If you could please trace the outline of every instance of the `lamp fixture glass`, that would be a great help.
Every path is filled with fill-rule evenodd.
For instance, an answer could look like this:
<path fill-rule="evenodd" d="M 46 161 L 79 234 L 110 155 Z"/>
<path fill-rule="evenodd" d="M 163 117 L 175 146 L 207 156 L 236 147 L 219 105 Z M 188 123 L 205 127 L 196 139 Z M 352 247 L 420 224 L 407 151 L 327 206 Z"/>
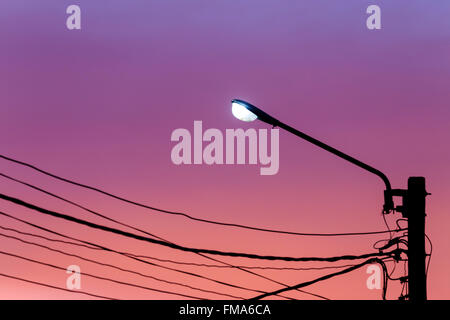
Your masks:
<path fill-rule="evenodd" d="M 235 101 L 233 101 L 232 104 L 232 114 L 238 119 L 242 121 L 249 122 L 253 121 L 257 119 L 257 117 L 254 113 L 247 109 L 245 105 L 242 104 Z"/>

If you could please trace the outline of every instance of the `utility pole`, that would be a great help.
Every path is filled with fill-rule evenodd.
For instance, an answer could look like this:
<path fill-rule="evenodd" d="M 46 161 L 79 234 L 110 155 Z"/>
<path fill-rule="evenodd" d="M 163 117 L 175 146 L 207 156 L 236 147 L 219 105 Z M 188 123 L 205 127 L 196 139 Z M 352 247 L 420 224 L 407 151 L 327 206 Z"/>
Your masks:
<path fill-rule="evenodd" d="M 426 275 L 426 262 L 425 239 L 425 200 L 427 194 L 425 187 L 425 177 L 410 177 L 408 180 L 408 188 L 403 198 L 403 216 L 408 219 L 408 288 L 409 300 L 415 303 L 421 303 L 427 300 Z"/>

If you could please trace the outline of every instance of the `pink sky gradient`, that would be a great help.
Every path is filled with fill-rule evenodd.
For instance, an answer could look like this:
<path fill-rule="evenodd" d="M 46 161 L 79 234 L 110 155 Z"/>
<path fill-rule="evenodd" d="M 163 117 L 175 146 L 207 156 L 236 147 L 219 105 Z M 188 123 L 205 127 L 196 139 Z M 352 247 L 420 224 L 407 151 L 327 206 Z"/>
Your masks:
<path fill-rule="evenodd" d="M 259 165 L 206 165 L 176 166 L 170 160 L 172 130 L 179 128 L 193 129 L 193 120 L 203 120 L 203 128 L 269 128 L 261 123 L 244 124 L 232 117 L 230 99 L 239 98 L 249 101 L 273 116 L 385 172 L 395 188 L 405 188 L 408 176 L 425 176 L 431 196 L 427 198 L 427 231 L 434 245 L 427 291 L 430 299 L 450 299 L 449 215 L 450 171 L 450 103 L 450 3 L 446 1 L 375 1 L 382 9 L 382 30 L 370 31 L 365 27 L 366 7 L 374 1 L 198 1 L 77 1 L 82 10 L 82 31 L 68 31 L 65 26 L 65 9 L 73 1 L 30 1 L 8 0 L 0 2 L 0 153 L 37 165 L 49 171 L 156 207 L 183 212 L 202 218 L 300 232 L 345 232 L 385 230 L 381 215 L 383 187 L 381 180 L 285 132 L 280 132 L 280 171 L 274 176 L 259 176 Z M 1 172 L 51 190 L 117 219 L 186 246 L 277 255 L 304 256 L 329 256 L 373 252 L 372 244 L 385 236 L 334 238 L 307 238 L 269 234 L 212 226 L 141 209 L 51 179 L 22 167 L 0 160 Z M 197 256 L 93 231 L 32 212 L 1 201 L 0 209 L 42 225 L 122 250 L 171 259 L 203 263 L 213 263 Z M 2 238 L 2 250 L 66 267 L 75 263 L 85 272 L 212 299 L 217 296 L 145 279 Z M 133 262 L 122 257 L 52 243 L 48 245 L 171 280 L 246 297 L 254 294 Z M 380 299 L 381 290 L 367 290 L 365 267 L 349 275 L 312 286 L 306 290 L 334 299 Z M 1 178 L 1 192 L 41 206 L 100 223 L 118 227 L 37 192 Z M 64 287 L 67 273 L 0 255 L 3 273 Z M 0 277 L 0 299 L 75 299 L 87 297 L 43 288 Z M 124 299 L 173 299 L 177 297 L 141 290 L 83 277 L 82 290 Z M 280 286 L 238 271 L 192 267 L 180 268 L 260 290 L 277 290 Z M 259 271 L 260 273 L 292 285 L 332 271 Z M 314 264 L 261 262 L 232 258 L 220 258 L 233 264 L 307 267 Z M 0 225 L 45 234 L 0 216 Z M 387 298 L 397 299 L 400 287 L 392 283 Z M 289 296 L 303 299 L 309 297 L 292 291 Z M 396 217 L 387 217 L 394 227 Z"/>

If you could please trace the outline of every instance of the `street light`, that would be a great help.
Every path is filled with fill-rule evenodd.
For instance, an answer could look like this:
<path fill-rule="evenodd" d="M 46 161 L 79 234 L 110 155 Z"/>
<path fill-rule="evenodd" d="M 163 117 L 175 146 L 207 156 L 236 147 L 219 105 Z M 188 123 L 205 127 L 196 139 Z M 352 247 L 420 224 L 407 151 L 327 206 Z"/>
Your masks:
<path fill-rule="evenodd" d="M 391 185 L 385 174 L 378 170 L 344 153 L 338 150 L 287 125 L 274 118 L 255 106 L 245 101 L 238 99 L 232 99 L 232 112 L 235 117 L 243 121 L 253 121 L 258 119 L 274 127 L 279 127 L 313 144 L 333 154 L 358 166 L 376 175 L 382 179 L 385 185 L 383 212 L 387 214 L 394 209 Z"/>
<path fill-rule="evenodd" d="M 410 301 L 417 302 L 422 302 L 427 300 L 426 278 L 426 272 L 425 263 L 426 259 L 425 242 L 425 199 L 428 194 L 425 189 L 425 177 L 410 177 L 408 180 L 408 187 L 406 190 L 402 189 L 391 189 L 391 185 L 385 174 L 378 170 L 334 148 L 291 127 L 279 121 L 253 105 L 243 100 L 235 99 L 232 102 L 232 111 L 234 116 L 239 119 L 245 121 L 253 121 L 258 119 L 274 127 L 279 127 L 315 145 L 376 175 L 382 179 L 385 185 L 384 198 L 383 215 L 393 211 L 401 212 L 404 218 L 408 219 L 408 297 Z M 402 197 L 403 205 L 394 208 L 393 196 L 398 196 Z"/>

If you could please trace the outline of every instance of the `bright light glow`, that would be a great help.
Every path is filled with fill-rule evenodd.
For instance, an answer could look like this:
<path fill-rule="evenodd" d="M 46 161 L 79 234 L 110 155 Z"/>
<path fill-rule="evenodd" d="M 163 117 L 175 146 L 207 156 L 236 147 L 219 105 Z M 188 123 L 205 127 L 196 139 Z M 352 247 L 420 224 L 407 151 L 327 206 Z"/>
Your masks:
<path fill-rule="evenodd" d="M 240 120 L 244 121 L 249 122 L 253 121 L 257 119 L 257 116 L 246 108 L 241 104 L 234 102 L 232 104 L 232 112 L 235 117 Z"/>

